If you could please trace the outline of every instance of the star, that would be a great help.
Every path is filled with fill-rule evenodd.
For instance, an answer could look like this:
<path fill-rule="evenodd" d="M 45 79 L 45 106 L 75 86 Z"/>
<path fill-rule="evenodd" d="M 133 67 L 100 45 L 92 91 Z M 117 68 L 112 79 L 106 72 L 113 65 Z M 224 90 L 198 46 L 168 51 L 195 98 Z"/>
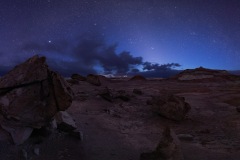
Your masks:
<path fill-rule="evenodd" d="M 51 39 L 50 41 L 49 39 L 48 43 L 52 43 Z"/>

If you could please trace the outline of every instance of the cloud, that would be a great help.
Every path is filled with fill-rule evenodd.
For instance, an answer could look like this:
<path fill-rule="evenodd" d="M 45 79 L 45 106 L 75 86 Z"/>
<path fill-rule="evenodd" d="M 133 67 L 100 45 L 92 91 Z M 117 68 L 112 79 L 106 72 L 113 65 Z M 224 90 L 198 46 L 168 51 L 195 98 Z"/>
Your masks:
<path fill-rule="evenodd" d="M 163 71 L 166 76 L 165 72 L 169 73 L 176 67 L 181 66 L 177 63 L 159 64 L 158 63 L 144 62 L 142 57 L 134 57 L 131 53 L 127 51 L 123 51 L 118 54 L 116 50 L 118 46 L 117 44 L 106 44 L 105 40 L 101 36 L 97 35 L 91 35 L 85 34 L 76 39 L 69 41 L 64 40 L 58 41 L 54 41 L 50 43 L 30 43 L 26 44 L 22 47 L 22 51 L 27 52 L 37 51 L 41 55 L 47 56 L 48 63 L 51 68 L 58 71 L 65 76 L 69 76 L 73 73 L 77 73 L 81 74 L 86 75 L 90 73 L 96 74 L 97 73 L 103 74 L 128 75 L 134 74 L 151 75 L 159 75 L 159 73 L 163 73 Z"/>
<path fill-rule="evenodd" d="M 171 63 L 163 64 L 161 65 L 157 63 L 145 62 L 143 64 L 143 70 L 152 71 L 163 71 L 172 70 L 173 68 L 180 67 L 181 65 L 177 63 Z"/>

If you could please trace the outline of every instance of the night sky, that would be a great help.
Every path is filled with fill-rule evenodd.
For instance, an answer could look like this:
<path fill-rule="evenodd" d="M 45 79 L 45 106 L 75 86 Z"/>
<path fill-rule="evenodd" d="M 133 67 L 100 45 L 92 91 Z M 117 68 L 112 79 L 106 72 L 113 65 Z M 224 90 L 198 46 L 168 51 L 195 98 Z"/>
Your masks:
<path fill-rule="evenodd" d="M 85 75 L 89 73 L 108 74 L 116 74 L 120 75 L 141 73 L 161 76 L 160 73 L 173 71 L 179 69 L 195 68 L 201 66 L 214 69 L 240 70 L 240 0 L 0 0 L 0 73 L 4 73 L 17 64 L 36 54 L 46 56 L 50 67 L 65 75 L 70 75 L 73 73 L 79 73 Z"/>

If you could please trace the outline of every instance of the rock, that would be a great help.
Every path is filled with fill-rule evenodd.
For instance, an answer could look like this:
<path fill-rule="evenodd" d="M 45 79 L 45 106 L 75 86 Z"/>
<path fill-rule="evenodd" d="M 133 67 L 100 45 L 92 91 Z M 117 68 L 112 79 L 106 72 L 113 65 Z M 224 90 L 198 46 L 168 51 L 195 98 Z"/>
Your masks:
<path fill-rule="evenodd" d="M 116 98 L 120 99 L 124 101 L 128 101 L 132 98 L 129 97 L 131 96 L 127 94 L 125 90 L 118 90 L 120 91 L 116 91 L 118 92 L 114 94 L 114 98 Z"/>
<path fill-rule="evenodd" d="M 78 74 L 72 74 L 71 78 L 74 80 L 81 81 L 86 81 L 86 77 L 82 76 Z"/>
<path fill-rule="evenodd" d="M 53 119 L 50 123 L 50 127 L 53 129 L 57 129 L 57 124 L 56 119 Z"/>
<path fill-rule="evenodd" d="M 132 81 L 137 81 L 135 80 L 140 81 L 145 81 L 147 79 L 141 75 L 136 75 L 134 76 L 129 80 Z"/>
<path fill-rule="evenodd" d="M 170 94 L 163 94 L 161 95 L 152 97 L 152 100 L 148 101 L 149 102 L 147 103 L 152 105 L 152 110 L 160 115 L 173 120 L 180 121 L 184 119 L 191 108 L 189 104 L 185 102 L 185 98 Z"/>
<path fill-rule="evenodd" d="M 75 130 L 77 127 L 74 120 L 73 119 L 66 111 L 62 111 L 58 112 L 55 116 L 55 117 L 57 124 L 57 128 L 63 131 L 68 132 Z"/>
<path fill-rule="evenodd" d="M 107 86 L 106 88 L 105 88 L 98 93 L 98 95 L 99 95 L 104 99 L 110 102 L 114 101 L 113 100 L 113 96 L 111 92 Z"/>
<path fill-rule="evenodd" d="M 86 78 L 86 80 L 87 82 L 96 86 L 101 86 L 101 83 L 99 77 L 97 75 L 89 74 Z"/>
<path fill-rule="evenodd" d="M 142 95 L 142 93 L 143 95 L 142 90 L 138 89 L 133 89 L 133 93 L 138 95 Z"/>
<path fill-rule="evenodd" d="M 187 141 L 193 141 L 194 137 L 192 135 L 188 134 L 181 134 L 177 135 L 180 140 Z"/>
<path fill-rule="evenodd" d="M 23 63 L 17 66 L 7 74 L 0 79 L 0 118 L 0 125 L 11 134 L 12 138 L 17 144 L 22 143 L 27 138 L 22 138 L 17 135 L 19 134 L 13 134 L 16 132 L 25 137 L 31 132 L 33 128 L 40 128 L 47 125 L 58 111 L 62 111 L 67 109 L 71 105 L 72 101 L 73 93 L 71 89 L 65 80 L 61 76 L 54 72 L 50 70 L 45 62 L 46 58 L 42 57 L 34 56 Z"/>
<path fill-rule="evenodd" d="M 1 125 L 3 129 L 7 131 L 9 133 L 10 133 L 11 136 L 14 144 L 18 145 L 21 144 L 27 140 L 30 136 L 33 130 L 32 128 L 26 127 L 16 127 Z"/>
<path fill-rule="evenodd" d="M 73 137 L 76 138 L 81 141 L 83 140 L 83 133 L 82 132 L 77 130 L 74 130 L 68 133 Z"/>
<path fill-rule="evenodd" d="M 159 143 L 155 150 L 155 151 L 148 153 L 142 153 L 140 157 L 140 160 L 183 160 L 183 155 L 181 150 L 179 141 L 176 136 L 174 132 L 168 127 L 166 127 L 163 132 Z"/>
<path fill-rule="evenodd" d="M 35 155 L 39 156 L 40 153 L 40 149 L 38 148 L 34 148 L 34 150 L 33 151 Z"/>

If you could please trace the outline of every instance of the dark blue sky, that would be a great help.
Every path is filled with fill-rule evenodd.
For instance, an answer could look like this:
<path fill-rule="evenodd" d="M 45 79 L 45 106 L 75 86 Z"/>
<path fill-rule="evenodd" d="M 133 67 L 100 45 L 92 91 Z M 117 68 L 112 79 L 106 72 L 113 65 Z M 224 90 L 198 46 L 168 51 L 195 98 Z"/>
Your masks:
<path fill-rule="evenodd" d="M 53 68 L 64 74 L 68 74 L 76 72 L 85 74 L 90 73 L 115 73 L 124 74 L 127 72 L 150 71 L 154 71 L 167 70 L 176 67 L 178 69 L 195 68 L 201 66 L 208 68 L 234 70 L 240 69 L 240 0 L 0 0 L 0 73 L 23 61 L 34 54 L 38 54 L 47 56 L 49 65 Z"/>

